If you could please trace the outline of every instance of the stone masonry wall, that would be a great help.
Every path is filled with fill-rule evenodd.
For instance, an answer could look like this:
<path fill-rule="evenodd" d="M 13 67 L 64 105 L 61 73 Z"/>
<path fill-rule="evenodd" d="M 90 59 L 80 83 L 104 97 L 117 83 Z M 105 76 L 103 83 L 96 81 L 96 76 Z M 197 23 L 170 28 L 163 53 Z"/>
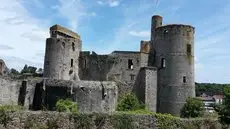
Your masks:
<path fill-rule="evenodd" d="M 149 111 L 156 112 L 157 102 L 157 69 L 153 67 L 142 67 L 140 70 L 137 81 L 136 81 L 134 89 L 134 92 L 137 96 L 141 102 L 145 103 L 145 104 Z"/>
<path fill-rule="evenodd" d="M 0 78 L 0 105 L 5 105 L 10 104 L 17 105 L 21 103 L 19 102 L 23 100 L 24 102 L 22 106 L 23 106 L 27 109 L 29 109 L 32 104 L 35 90 L 35 87 L 36 83 L 42 81 L 40 80 L 28 80 L 30 81 L 24 80 L 25 87 L 25 91 L 22 91 L 23 80 L 13 80 L 15 79 L 8 78 L 4 77 L 6 78 Z M 21 95 L 19 94 L 22 93 Z"/>
<path fill-rule="evenodd" d="M 114 82 L 86 81 L 76 81 L 46 80 L 45 83 L 46 100 L 45 100 L 47 105 L 49 106 L 48 108 L 52 110 L 55 106 L 57 100 L 59 99 L 72 98 L 73 101 L 77 102 L 78 106 L 80 112 L 87 112 L 85 113 L 92 112 L 111 112 L 115 111 L 115 109 L 117 101 L 117 95 L 118 95 L 117 91 L 117 87 L 115 83 Z"/>
<path fill-rule="evenodd" d="M 18 81 L 12 79 L 6 78 L 0 78 L 0 105 L 9 104 L 16 104 L 18 103 L 18 99 L 19 91 L 21 83 Z"/>
<path fill-rule="evenodd" d="M 79 75 L 81 80 L 85 80 L 104 81 L 114 81 L 117 83 L 119 95 L 119 98 L 129 91 L 130 93 L 133 89 L 134 84 L 136 81 L 138 74 L 140 68 L 148 66 L 148 62 L 149 54 L 147 53 L 142 53 L 135 51 L 115 51 L 108 55 L 97 55 L 94 51 L 91 55 L 90 52 L 84 51 L 85 52 L 81 52 L 79 62 Z M 130 62 L 131 62 L 132 66 L 132 68 L 128 67 Z"/>

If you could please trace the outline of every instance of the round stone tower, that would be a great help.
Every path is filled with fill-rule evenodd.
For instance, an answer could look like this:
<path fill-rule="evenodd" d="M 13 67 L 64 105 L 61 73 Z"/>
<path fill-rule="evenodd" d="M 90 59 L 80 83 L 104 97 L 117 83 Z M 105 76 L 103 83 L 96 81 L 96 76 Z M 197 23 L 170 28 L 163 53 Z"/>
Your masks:
<path fill-rule="evenodd" d="M 151 41 L 153 41 L 155 35 L 155 31 L 158 27 L 162 26 L 162 20 L 163 18 L 162 17 L 158 15 L 153 15 L 155 16 L 152 16 L 151 30 Z"/>
<path fill-rule="evenodd" d="M 180 115 L 180 111 L 186 101 L 187 97 L 195 97 L 195 93 L 194 70 L 194 35 L 195 31 L 194 27 L 187 25 L 183 25 L 174 24 L 162 26 L 157 28 L 155 32 L 156 33 L 154 39 L 155 66 L 158 67 L 158 112 L 164 113 L 168 113 L 176 115 Z"/>
<path fill-rule="evenodd" d="M 47 78 L 53 79 L 68 80 L 79 80 L 78 71 L 78 63 L 79 56 L 81 49 L 81 42 L 80 38 L 77 34 L 58 25 L 57 25 L 50 27 L 50 33 L 51 37 L 46 40 L 46 49 L 45 53 L 44 70 L 44 77 Z"/>

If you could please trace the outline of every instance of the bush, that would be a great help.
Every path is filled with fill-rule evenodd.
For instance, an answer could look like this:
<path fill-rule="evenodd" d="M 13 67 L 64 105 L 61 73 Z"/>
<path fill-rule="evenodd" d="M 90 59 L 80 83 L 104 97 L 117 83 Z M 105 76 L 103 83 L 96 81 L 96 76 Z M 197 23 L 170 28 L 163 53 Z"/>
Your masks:
<path fill-rule="evenodd" d="M 140 104 L 139 100 L 138 99 L 135 94 L 131 93 L 127 94 L 120 100 L 120 101 L 117 106 L 117 111 L 132 111 L 141 109 L 145 109 L 145 105 L 144 104 Z"/>
<path fill-rule="evenodd" d="M 224 90 L 224 101 L 222 105 L 219 105 L 215 107 L 215 109 L 218 113 L 220 122 L 224 125 L 230 125 L 230 87 L 225 87 Z"/>
<path fill-rule="evenodd" d="M 204 112 L 203 111 L 203 103 L 200 99 L 196 98 L 193 98 L 189 97 L 186 101 L 186 102 L 181 111 L 181 116 L 187 118 L 191 118 L 200 117 L 202 116 Z"/>
<path fill-rule="evenodd" d="M 69 99 L 64 99 L 66 100 L 63 99 L 61 99 L 57 101 L 56 106 L 56 110 L 60 112 L 68 112 L 77 113 L 78 109 L 77 104 Z"/>
<path fill-rule="evenodd" d="M 14 105 L 3 105 L 1 106 L 0 107 L 0 124 L 4 125 L 5 128 L 7 124 L 11 119 L 10 114 L 11 113 L 18 111 L 23 110 L 23 107 L 22 106 Z"/>

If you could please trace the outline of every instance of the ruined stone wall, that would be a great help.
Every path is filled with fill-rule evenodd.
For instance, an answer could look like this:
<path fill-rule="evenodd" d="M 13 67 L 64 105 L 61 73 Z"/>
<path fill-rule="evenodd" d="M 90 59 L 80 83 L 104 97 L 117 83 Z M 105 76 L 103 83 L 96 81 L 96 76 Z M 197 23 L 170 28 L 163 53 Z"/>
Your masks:
<path fill-rule="evenodd" d="M 81 80 L 85 80 L 100 81 L 104 81 L 108 80 L 107 77 L 107 75 L 109 71 L 113 66 L 116 62 L 117 59 L 111 56 L 107 55 L 97 55 L 96 53 L 90 54 L 90 52 L 81 52 L 81 54 L 79 58 L 79 75 Z"/>
<path fill-rule="evenodd" d="M 121 81 L 125 83 L 127 83 L 134 84 L 138 73 L 140 68 L 141 64 L 140 52 L 128 52 L 116 51 L 111 54 L 111 55 L 119 59 L 119 62 L 113 66 L 113 67 L 108 74 L 109 77 L 112 78 L 116 77 L 116 79 Z M 133 66 L 128 66 L 131 65 Z"/>
<path fill-rule="evenodd" d="M 52 79 L 72 80 L 79 80 L 78 71 L 79 55 L 81 50 L 81 40 L 77 39 L 69 38 L 48 38 L 46 42 L 46 48 L 44 66 L 44 77 Z"/>
<path fill-rule="evenodd" d="M 147 109 L 153 112 L 156 112 L 157 102 L 157 68 L 151 67 L 142 67 L 140 70 L 139 75 L 138 73 L 138 78 L 135 84 L 134 89 L 134 93 L 136 94 L 140 101 L 144 103 L 145 104 Z"/>
<path fill-rule="evenodd" d="M 81 80 L 92 80 L 97 81 L 101 80 L 103 81 L 107 80 L 110 81 L 114 81 L 117 83 L 119 92 L 119 96 L 121 96 L 126 93 L 132 91 L 134 83 L 136 82 L 137 76 L 140 68 L 143 67 L 148 66 L 148 62 L 149 54 L 147 53 L 134 52 L 126 51 L 116 51 L 108 55 L 97 55 L 96 53 L 90 54 L 90 52 L 81 52 L 81 54 L 79 62 L 79 69 L 80 67 L 79 75 Z M 132 66 L 128 66 L 130 62 Z"/>
<path fill-rule="evenodd" d="M 18 102 L 19 89 L 20 89 L 21 82 L 11 79 L 7 78 L 0 78 L 0 103 L 1 105 L 8 104 L 17 104 Z"/>
<path fill-rule="evenodd" d="M 156 36 L 154 42 L 155 55 L 156 59 L 155 65 L 158 69 L 158 83 L 159 99 L 158 106 L 159 112 L 165 113 L 169 113 L 179 115 L 180 111 L 186 100 L 186 98 L 190 96 L 193 97 L 195 96 L 194 68 L 194 32 L 195 32 L 193 27 L 188 25 L 166 25 L 156 29 Z"/>
<path fill-rule="evenodd" d="M 113 82 L 108 82 L 102 81 L 104 82 L 96 81 L 74 81 L 54 80 L 46 80 L 45 83 L 46 100 L 45 104 L 49 107 L 47 108 L 52 110 L 55 106 L 57 100 L 59 99 L 72 98 L 73 101 L 77 102 L 78 106 L 80 112 L 87 112 L 85 113 L 92 112 L 102 112 L 106 113 L 107 112 L 111 112 L 115 111 L 117 100 L 117 95 L 118 95 L 117 91 L 117 87 L 115 83 Z"/>
<path fill-rule="evenodd" d="M 19 105 L 19 104 L 25 107 L 25 109 L 29 109 L 32 104 L 35 90 L 35 84 L 41 80 L 28 80 L 30 81 L 22 80 L 17 80 L 5 77 L 6 78 L 0 78 L 0 105 L 11 105 L 11 104 L 15 105 Z"/>

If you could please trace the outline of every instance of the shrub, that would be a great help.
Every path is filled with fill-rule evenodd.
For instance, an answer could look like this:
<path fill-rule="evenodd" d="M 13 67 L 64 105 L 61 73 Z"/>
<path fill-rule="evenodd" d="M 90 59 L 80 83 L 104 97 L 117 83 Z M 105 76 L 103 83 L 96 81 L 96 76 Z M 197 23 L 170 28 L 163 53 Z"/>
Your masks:
<path fill-rule="evenodd" d="M 61 99 L 57 101 L 56 106 L 56 110 L 60 112 L 69 112 L 76 113 L 78 110 L 77 104 L 69 99 L 64 99 L 66 100 L 63 99 Z"/>
<path fill-rule="evenodd" d="M 141 105 L 138 99 L 135 94 L 131 93 L 129 93 L 125 95 L 120 101 L 117 106 L 117 111 L 132 111 L 141 109 L 145 109 L 145 107 L 142 103 Z"/>
<path fill-rule="evenodd" d="M 218 113 L 220 122 L 224 125 L 230 125 L 230 87 L 225 87 L 224 90 L 224 101 L 222 105 L 219 105 L 215 107 L 215 109 Z"/>
<path fill-rule="evenodd" d="M 199 117 L 203 115 L 203 103 L 200 99 L 196 98 L 193 98 L 189 97 L 186 101 L 186 102 L 181 111 L 181 116 L 187 118 L 192 118 Z"/>
<path fill-rule="evenodd" d="M 23 107 L 22 106 L 14 105 L 3 105 L 1 106 L 0 107 L 0 124 L 4 125 L 5 128 L 7 124 L 11 119 L 10 114 L 11 113 L 18 111 L 23 110 Z"/>

